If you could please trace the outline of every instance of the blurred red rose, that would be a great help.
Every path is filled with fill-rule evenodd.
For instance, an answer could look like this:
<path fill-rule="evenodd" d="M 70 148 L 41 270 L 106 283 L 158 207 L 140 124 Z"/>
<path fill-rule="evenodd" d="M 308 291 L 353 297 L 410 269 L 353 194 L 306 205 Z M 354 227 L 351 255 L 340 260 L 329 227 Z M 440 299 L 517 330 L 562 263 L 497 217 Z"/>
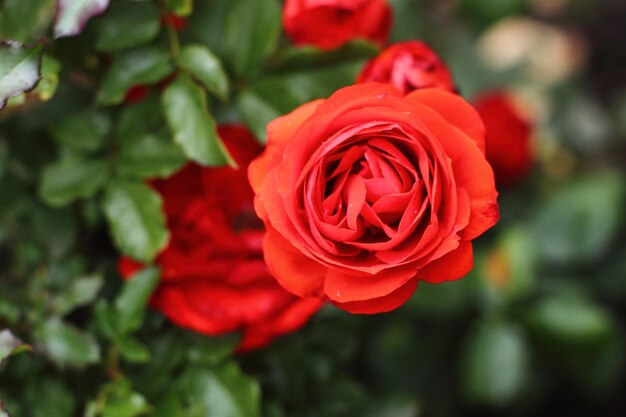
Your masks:
<path fill-rule="evenodd" d="M 484 123 L 486 131 L 486 156 L 492 166 L 497 182 L 503 185 L 510 185 L 520 180 L 528 171 L 533 164 L 531 137 L 532 126 L 529 120 L 517 106 L 509 94 L 503 91 L 493 91 L 480 95 L 475 101 L 475 105 Z"/>
<path fill-rule="evenodd" d="M 392 20 L 391 9 L 385 0 L 286 0 L 283 9 L 283 24 L 285 31 L 291 40 L 297 45 L 312 45 L 327 50 L 335 48 L 357 38 L 364 39 L 383 45 L 387 40 Z"/>
<path fill-rule="evenodd" d="M 472 269 L 473 261 L 471 241 L 497 222 L 499 216 L 492 170 L 484 157 L 484 128 L 476 111 L 459 96 L 437 89 L 422 89 L 405 96 L 391 85 L 368 83 L 340 89 L 328 99 L 311 102 L 270 123 L 268 127 L 268 144 L 264 153 L 249 165 L 249 177 L 256 195 L 255 209 L 267 227 L 264 243 L 265 259 L 272 273 L 286 289 L 298 295 L 328 299 L 340 308 L 355 313 L 374 313 L 392 310 L 405 302 L 415 290 L 419 280 L 434 283 L 460 278 Z"/>
<path fill-rule="evenodd" d="M 153 186 L 163 197 L 167 223 L 171 236 L 167 248 L 158 255 L 155 263 L 161 267 L 162 280 L 151 300 L 151 305 L 162 312 L 177 325 L 210 335 L 219 335 L 239 329 L 243 330 L 243 339 L 238 350 L 248 350 L 266 345 L 275 337 L 295 330 L 304 324 L 321 306 L 320 300 L 298 298 L 283 290 L 269 272 L 262 255 L 263 223 L 255 216 L 253 208 L 253 194 L 246 176 L 247 165 L 262 149 L 244 127 L 225 125 L 218 129 L 231 154 L 240 166 L 237 170 L 228 167 L 208 168 L 190 164 L 169 179 L 153 181 Z M 120 262 L 120 270 L 125 279 L 141 268 L 141 264 L 124 257 Z"/>
<path fill-rule="evenodd" d="M 452 92 L 456 91 L 453 80 L 447 67 L 437 54 L 424 43 L 419 41 L 409 41 L 392 45 L 385 49 L 375 58 L 369 61 L 358 76 L 357 83 L 372 82 L 390 83 L 405 94 L 417 89 L 430 87 L 443 89 Z"/>

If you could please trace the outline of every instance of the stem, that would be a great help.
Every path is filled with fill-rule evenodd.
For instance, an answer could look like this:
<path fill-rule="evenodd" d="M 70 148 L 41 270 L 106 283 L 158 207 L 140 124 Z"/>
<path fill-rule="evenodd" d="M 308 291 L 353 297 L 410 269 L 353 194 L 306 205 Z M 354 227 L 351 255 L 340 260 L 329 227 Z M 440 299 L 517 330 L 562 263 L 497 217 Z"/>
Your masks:
<path fill-rule="evenodd" d="M 108 375 L 112 379 L 118 379 L 122 374 L 119 368 L 119 359 L 117 347 L 113 344 L 111 344 L 108 350 L 106 357 L 106 366 Z"/>
<path fill-rule="evenodd" d="M 162 26 L 165 26 L 166 34 L 169 46 L 170 52 L 173 58 L 176 59 L 180 52 L 180 43 L 177 32 L 172 22 L 167 22 Z M 164 19 L 171 20 L 168 9 L 163 1 L 159 0 L 157 3 L 159 7 L 161 15 Z"/>
<path fill-rule="evenodd" d="M 169 45 L 171 54 L 174 59 L 176 59 L 180 52 L 180 44 L 176 30 L 172 25 L 166 25 L 166 31 Z"/>

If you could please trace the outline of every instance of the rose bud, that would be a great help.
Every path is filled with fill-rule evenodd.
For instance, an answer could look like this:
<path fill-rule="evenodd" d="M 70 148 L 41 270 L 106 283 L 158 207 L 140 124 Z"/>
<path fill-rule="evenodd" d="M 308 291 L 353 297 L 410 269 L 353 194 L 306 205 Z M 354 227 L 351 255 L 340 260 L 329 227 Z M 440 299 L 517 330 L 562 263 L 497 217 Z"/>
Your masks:
<path fill-rule="evenodd" d="M 405 94 L 417 89 L 430 87 L 443 89 L 452 92 L 456 91 L 452 77 L 447 67 L 437 54 L 424 43 L 419 41 L 409 41 L 392 45 L 385 49 L 376 57 L 368 62 L 356 79 L 358 83 L 371 82 L 379 82 L 391 84 Z"/>
<path fill-rule="evenodd" d="M 516 104 L 509 94 L 503 91 L 493 91 L 480 95 L 475 101 L 475 106 L 483 121 L 486 131 L 486 155 L 493 169 L 497 182 L 502 185 L 511 185 L 523 178 L 529 170 L 533 162 L 531 137 L 532 131 L 532 126 L 529 119 Z"/>
<path fill-rule="evenodd" d="M 354 39 L 365 39 L 381 45 L 386 43 L 391 25 L 392 19 L 391 9 L 385 0 L 286 0 L 283 9 L 283 26 L 288 37 L 297 45 L 312 45 L 327 50 L 334 49 Z"/>
<path fill-rule="evenodd" d="M 149 86 L 144 84 L 140 84 L 142 85 L 137 85 L 130 88 L 127 92 L 125 97 L 123 101 L 124 104 L 133 104 L 141 101 L 147 97 L 149 93 Z"/>
<path fill-rule="evenodd" d="M 493 173 L 484 155 L 484 129 L 478 113 L 459 96 L 439 89 L 419 89 L 406 96 L 390 84 L 366 83 L 340 89 L 327 99 L 310 102 L 269 123 L 267 149 L 249 165 L 249 178 L 255 193 L 255 209 L 267 228 L 264 243 L 264 255 L 270 270 L 283 287 L 296 295 L 329 300 L 340 308 L 353 313 L 377 313 L 396 309 L 411 296 L 420 281 L 436 283 L 457 279 L 468 273 L 473 265 L 472 240 L 496 223 L 499 217 Z"/>
<path fill-rule="evenodd" d="M 246 176 L 247 165 L 262 149 L 245 127 L 225 125 L 217 128 L 221 137 L 240 168 L 220 167 L 206 167 L 190 164 L 168 179 L 152 181 L 152 186 L 162 195 L 170 238 L 168 245 L 157 257 L 155 263 L 161 267 L 161 281 L 151 299 L 151 305 L 162 312 L 177 325 L 208 335 L 219 335 L 241 329 L 244 336 L 237 350 L 243 351 L 264 346 L 276 337 L 297 330 L 320 308 L 321 302 L 315 298 L 297 298 L 280 287 L 271 275 L 263 259 L 262 249 L 263 223 L 255 216 L 253 208 L 253 194 Z M 126 279 L 143 266 L 139 263 L 124 257 L 120 262 L 120 272 Z"/>
<path fill-rule="evenodd" d="M 161 15 L 160 20 L 162 26 L 168 26 L 173 28 L 177 31 L 185 29 L 187 26 L 188 22 L 186 18 L 178 16 L 170 13 L 168 14 Z"/>
<path fill-rule="evenodd" d="M 133 104 L 139 102 L 143 100 L 149 95 L 152 85 L 146 84 L 140 84 L 132 87 L 128 90 L 124 99 L 123 104 Z M 173 72 L 156 83 L 154 86 L 158 92 L 162 92 L 177 76 L 177 71 Z"/>

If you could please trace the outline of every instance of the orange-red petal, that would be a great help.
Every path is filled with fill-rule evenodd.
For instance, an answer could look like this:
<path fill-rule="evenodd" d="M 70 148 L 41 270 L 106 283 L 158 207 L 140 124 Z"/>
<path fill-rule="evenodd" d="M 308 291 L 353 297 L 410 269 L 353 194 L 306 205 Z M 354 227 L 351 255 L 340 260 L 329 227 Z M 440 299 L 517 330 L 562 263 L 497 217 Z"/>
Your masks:
<path fill-rule="evenodd" d="M 485 129 L 481 119 L 477 111 L 468 103 L 464 99 L 457 95 L 440 89 L 428 88 L 417 90 L 407 95 L 407 99 L 414 100 L 419 102 L 433 109 L 441 115 L 448 123 L 457 128 L 475 142 L 484 155 L 485 151 Z"/>
<path fill-rule="evenodd" d="M 440 283 L 458 279 L 470 272 L 473 267 L 473 252 L 471 243 L 468 241 L 461 241 L 459 247 L 440 258 L 429 263 L 418 272 L 417 276 L 419 280 L 431 283 Z"/>
<path fill-rule="evenodd" d="M 277 232 L 269 226 L 264 242 L 264 256 L 271 273 L 286 290 L 294 294 L 304 297 L 323 297 L 323 289 L 324 281 L 328 268 L 304 255 L 293 247 L 290 243 Z"/>
<path fill-rule="evenodd" d="M 336 307 L 354 314 L 372 314 L 388 312 L 397 308 L 406 302 L 412 295 L 415 291 L 418 283 L 417 280 L 411 280 L 395 291 L 385 296 L 362 301 L 357 301 L 342 303 L 335 303 Z"/>

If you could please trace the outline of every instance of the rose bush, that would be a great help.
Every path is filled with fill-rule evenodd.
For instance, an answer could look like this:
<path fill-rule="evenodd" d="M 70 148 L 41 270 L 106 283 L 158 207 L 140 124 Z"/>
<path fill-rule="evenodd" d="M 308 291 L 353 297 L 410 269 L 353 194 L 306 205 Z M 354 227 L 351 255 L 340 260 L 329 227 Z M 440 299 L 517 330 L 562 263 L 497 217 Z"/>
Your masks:
<path fill-rule="evenodd" d="M 283 7 L 283 26 L 286 33 L 296 45 L 312 45 L 324 49 L 333 49 L 353 39 L 364 39 L 383 45 L 386 41 L 391 27 L 392 15 L 390 7 L 385 0 L 286 0 Z"/>
<path fill-rule="evenodd" d="M 492 167 L 497 181 L 503 185 L 510 185 L 522 179 L 531 167 L 533 162 L 531 137 L 532 133 L 532 125 L 529 119 L 512 99 L 509 93 L 502 91 L 491 91 L 481 94 L 475 101 L 475 105 L 484 123 L 486 131 L 486 156 Z"/>
<path fill-rule="evenodd" d="M 369 61 L 357 77 L 357 83 L 372 82 L 390 83 L 405 94 L 417 89 L 430 87 L 443 89 L 452 92 L 456 90 L 452 77 L 446 65 L 433 50 L 423 42 L 417 41 L 407 41 L 392 45 L 385 49 L 376 57 Z"/>
<path fill-rule="evenodd" d="M 286 289 L 300 296 L 312 296 L 329 300 L 342 309 L 356 313 L 374 313 L 392 310 L 406 301 L 415 290 L 419 281 L 440 282 L 460 278 L 471 269 L 473 262 L 471 241 L 497 222 L 499 216 L 493 174 L 484 156 L 483 126 L 476 111 L 458 96 L 436 89 L 419 90 L 406 96 L 392 86 L 370 83 L 343 88 L 327 99 L 311 102 L 268 125 L 268 143 L 265 152 L 249 165 L 249 178 L 256 194 L 255 207 L 267 228 L 264 244 L 265 258 L 272 273 Z"/>
<path fill-rule="evenodd" d="M 626 2 L 534 1 L 435 1 L 387 0 L 396 22 L 389 28 L 385 2 L 358 0 L 8 0 L 0 4 L 0 417 L 264 417 L 580 416 L 624 417 L 626 408 L 622 385 L 626 378 L 626 261 L 624 232 L 626 200 L 626 103 L 619 63 L 624 50 Z M 512 169 L 526 145 L 506 143 L 522 132 L 501 108 L 475 103 L 486 127 L 486 159 L 496 167 L 502 221 L 478 239 L 470 240 L 493 222 L 495 194 L 483 153 L 483 131 L 475 111 L 451 91 L 473 97 L 496 87 L 509 98 L 518 92 L 533 103 L 531 122 L 536 169 L 521 184 L 504 183 L 497 164 Z M 424 87 L 446 71 L 428 72 L 430 58 L 393 46 L 426 38 L 453 72 L 455 85 Z M 223 124 L 242 123 L 264 144 L 271 120 L 268 150 L 253 166 L 257 198 L 249 186 L 246 165 L 261 149 L 246 132 L 225 132 Z M 323 298 L 351 312 L 384 311 L 400 304 L 419 283 L 419 289 L 400 309 L 375 317 L 351 314 L 328 303 L 293 335 L 277 337 L 304 322 Z M 352 85 L 380 45 L 382 53 L 369 67 L 389 86 Z M 265 252 L 284 289 L 262 261 L 263 220 L 254 217 L 254 199 L 269 229 Z M 283 28 L 283 4 L 303 14 L 287 16 L 295 27 Z M 221 139 L 234 140 L 238 171 Z M 457 277 L 469 268 L 473 256 L 476 265 L 464 280 L 437 283 Z M 301 44 L 292 34 L 309 35 Z"/>
<path fill-rule="evenodd" d="M 239 170 L 228 167 L 211 168 L 190 164 L 169 179 L 153 181 L 153 185 L 163 198 L 168 227 L 171 235 L 167 248 L 160 253 L 155 262 L 162 270 L 161 282 L 151 299 L 151 304 L 178 325 L 209 335 L 217 335 L 242 329 L 244 334 L 238 350 L 248 350 L 266 345 L 275 337 L 292 331 L 303 325 L 322 305 L 318 300 L 297 298 L 282 289 L 271 276 L 263 260 L 261 247 L 263 227 L 253 210 L 253 194 L 246 177 L 247 165 L 262 149 L 245 128 L 235 125 L 223 125 L 217 129 L 235 161 L 240 165 Z M 127 279 L 143 265 L 127 257 L 120 260 L 120 271 Z"/>

